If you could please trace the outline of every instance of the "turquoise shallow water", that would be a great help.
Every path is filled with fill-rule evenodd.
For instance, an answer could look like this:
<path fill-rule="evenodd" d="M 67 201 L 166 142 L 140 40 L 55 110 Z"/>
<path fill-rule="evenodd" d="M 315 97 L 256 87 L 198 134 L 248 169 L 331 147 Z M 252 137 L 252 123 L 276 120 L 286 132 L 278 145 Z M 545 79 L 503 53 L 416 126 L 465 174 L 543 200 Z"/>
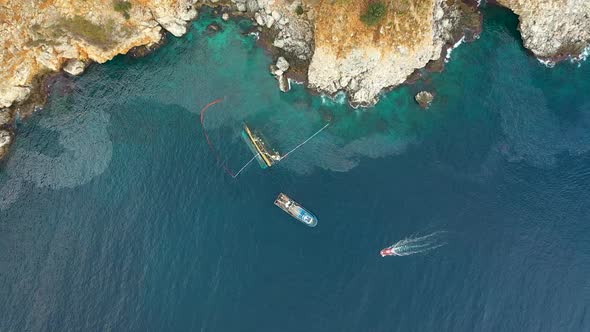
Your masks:
<path fill-rule="evenodd" d="M 444 73 L 431 74 L 427 81 L 388 92 L 373 110 L 351 110 L 341 98 L 334 101 L 307 93 L 300 85 L 287 94 L 280 93 L 267 69 L 272 59 L 255 45 L 255 37 L 241 34 L 248 28 L 245 22 L 222 23 L 224 31 L 211 37 L 204 32 L 210 16 L 196 22 L 187 37 L 175 40 L 144 59 L 120 57 L 104 65 L 92 66 L 82 77 L 57 79 L 45 109 L 18 127 L 18 138 L 10 158 L 0 169 L 0 331 L 76 330 L 323 331 L 585 331 L 589 327 L 590 269 L 590 136 L 590 66 L 565 63 L 549 70 L 524 51 L 516 29 L 516 18 L 505 10 L 486 9 L 484 31 L 480 39 L 454 50 Z M 293 146 L 332 119 L 330 128 L 279 165 L 265 171 L 251 166 L 235 181 L 223 172 L 206 144 L 199 122 L 199 109 L 217 97 L 225 100 L 206 113 L 205 126 L 227 164 L 235 170 L 252 156 L 238 134 L 244 120 L 261 131 L 281 152 Z M 421 255 L 381 258 L 378 250 L 412 234 L 424 234 L 445 230 L 447 245 Z M 278 192 L 285 191 L 320 217 L 314 229 L 296 223 L 271 203 Z M 412 100 L 413 94 L 423 88 L 434 89 L 437 98 L 430 111 L 422 111 Z"/>

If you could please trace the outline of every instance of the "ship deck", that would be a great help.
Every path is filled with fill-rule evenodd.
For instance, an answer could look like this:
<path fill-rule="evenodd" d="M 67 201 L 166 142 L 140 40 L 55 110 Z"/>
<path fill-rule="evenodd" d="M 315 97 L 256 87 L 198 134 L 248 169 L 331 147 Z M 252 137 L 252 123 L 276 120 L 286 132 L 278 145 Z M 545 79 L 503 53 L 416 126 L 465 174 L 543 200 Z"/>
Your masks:
<path fill-rule="evenodd" d="M 244 124 L 244 130 L 250 142 L 254 147 L 258 154 L 262 159 L 266 165 L 268 167 L 273 166 L 274 162 L 270 157 L 269 159 L 269 154 L 265 147 L 261 146 L 259 142 L 259 139 L 257 139 L 247 125 Z"/>
<path fill-rule="evenodd" d="M 260 152 L 253 143 L 250 138 L 247 134 L 245 130 L 243 131 L 242 132 L 242 137 L 244 140 L 250 151 L 254 154 L 259 165 L 262 169 L 264 169 L 268 168 L 268 166 L 261 153 Z"/>
<path fill-rule="evenodd" d="M 317 219 L 314 215 L 304 208 L 299 204 L 291 199 L 287 195 L 280 193 L 277 198 L 274 202 L 275 205 L 279 207 L 284 211 L 296 219 L 305 224 L 312 227 L 317 224 Z"/>

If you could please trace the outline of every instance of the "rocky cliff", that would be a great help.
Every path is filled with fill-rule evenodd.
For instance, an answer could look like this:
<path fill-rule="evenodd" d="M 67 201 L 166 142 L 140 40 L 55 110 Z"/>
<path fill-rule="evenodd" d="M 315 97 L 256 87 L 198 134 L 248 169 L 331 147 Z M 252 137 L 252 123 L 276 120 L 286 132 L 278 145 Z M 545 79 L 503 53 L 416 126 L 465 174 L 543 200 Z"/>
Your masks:
<path fill-rule="evenodd" d="M 370 105 L 376 102 L 379 94 L 384 88 L 395 87 L 403 82 L 416 70 L 441 57 L 446 46 L 461 37 L 463 25 L 478 25 L 479 15 L 474 8 L 459 0 L 402 0 L 396 1 L 356 0 L 34 0 L 0 0 L 0 126 L 0 159 L 14 139 L 11 127 L 13 117 L 22 103 L 39 89 L 39 78 L 48 73 L 63 70 L 74 75 L 80 74 L 90 61 L 102 63 L 137 46 L 153 45 L 161 41 L 163 28 L 178 37 L 186 33 L 186 23 L 195 17 L 200 5 L 223 6 L 225 14 L 231 13 L 250 17 L 258 26 L 264 38 L 279 60 L 270 69 L 277 79 L 281 90 L 287 91 L 290 86 L 287 77 L 295 73 L 313 89 L 330 94 L 344 90 L 355 105 Z M 541 58 L 560 58 L 579 55 L 590 42 L 590 0 L 497 0 L 520 16 L 520 28 L 525 45 Z M 370 5 L 381 4 L 379 20 L 368 22 L 364 18 Z"/>
<path fill-rule="evenodd" d="M 509 8 L 519 16 L 519 27 L 525 47 L 529 49 L 539 58 L 552 61 L 559 60 L 569 57 L 579 57 L 590 44 L 590 0 L 497 0 L 500 4 Z"/>
<path fill-rule="evenodd" d="M 9 148 L 12 143 L 13 139 L 13 134 L 8 124 L 11 122 L 12 116 L 11 111 L 7 109 L 1 110 L 0 108 L 0 159 L 7 153 Z"/>
<path fill-rule="evenodd" d="M 0 108 L 8 107 L 17 102 L 23 101 L 31 92 L 33 79 L 36 75 L 46 72 L 57 71 L 63 68 L 74 74 L 81 73 L 86 62 L 91 61 L 102 63 L 136 46 L 147 45 L 158 42 L 161 38 L 161 27 L 180 37 L 185 31 L 185 23 L 197 14 L 190 0 L 137 0 L 130 2 L 119 0 L 110 1 L 96 0 L 36 0 L 32 1 L 12 0 L 0 0 L 0 42 L 3 46 L 0 55 L 0 63 L 2 67 L 0 74 Z"/>
<path fill-rule="evenodd" d="M 175 35 L 180 36 L 186 32 L 186 22 L 197 16 L 191 0 L 135 0 L 131 2 L 120 0 L 33 0 L 29 1 L 15 0 L 0 0 L 0 69 L 0 140 L 0 158 L 4 155 L 14 138 L 10 128 L 14 111 L 6 108 L 23 102 L 39 89 L 38 78 L 45 74 L 63 69 L 74 75 L 80 74 L 88 62 L 92 61 L 102 63 L 111 59 L 118 54 L 125 53 L 134 47 L 155 44 L 162 38 L 162 27 Z"/>
<path fill-rule="evenodd" d="M 273 46 L 280 49 L 282 54 L 291 61 L 303 62 L 308 86 L 315 90 L 330 94 L 343 91 L 349 95 L 351 103 L 358 105 L 370 105 L 376 103 L 378 94 L 385 88 L 401 84 L 417 69 L 422 68 L 430 61 L 439 59 L 445 45 L 453 41 L 453 32 L 458 28 L 465 11 L 473 12 L 473 7 L 464 6 L 460 1 L 444 0 L 420 0 L 386 1 L 385 16 L 375 24 L 368 24 L 360 19 L 370 4 L 376 2 L 369 0 L 256 0 L 230 0 L 245 12 L 251 12 L 258 25 L 274 32 L 269 34 Z M 279 81 L 282 90 L 288 89 L 288 85 L 284 83 L 283 70 L 277 70 L 278 64 L 270 69 Z"/>
<path fill-rule="evenodd" d="M 386 14 L 378 24 L 369 25 L 361 21 L 361 17 L 369 4 L 369 1 L 327 1 L 318 4 L 315 25 L 315 52 L 309 68 L 309 85 L 318 90 L 332 94 L 340 90 L 347 92 L 353 104 L 369 105 L 375 103 L 378 95 L 383 88 L 399 85 L 416 69 L 424 67 L 429 61 L 439 59 L 445 44 L 452 41 L 451 31 L 458 25 L 461 14 L 459 7 L 445 0 L 411 0 L 387 3 Z"/>

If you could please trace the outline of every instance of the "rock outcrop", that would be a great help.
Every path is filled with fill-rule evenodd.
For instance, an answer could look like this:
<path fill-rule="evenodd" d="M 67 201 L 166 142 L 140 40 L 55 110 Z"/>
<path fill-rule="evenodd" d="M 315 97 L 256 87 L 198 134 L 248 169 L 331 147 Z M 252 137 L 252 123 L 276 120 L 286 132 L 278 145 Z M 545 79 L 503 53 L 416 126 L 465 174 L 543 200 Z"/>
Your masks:
<path fill-rule="evenodd" d="M 86 62 L 91 61 L 102 63 L 136 46 L 158 43 L 162 35 L 162 27 L 178 37 L 186 32 L 186 23 L 197 15 L 191 0 L 136 0 L 129 2 L 121 0 L 106 1 L 100 0 L 34 0 L 30 1 L 12 0 L 0 0 L 0 63 L 2 67 L 0 71 L 0 108 L 5 108 L 25 100 L 32 91 L 32 82 L 37 75 L 64 69 L 75 76 L 83 71 Z"/>
<path fill-rule="evenodd" d="M 10 129 L 13 120 L 11 111 L 7 109 L 1 110 L 0 108 L 0 160 L 7 154 L 9 148 L 13 141 L 14 137 L 12 130 Z"/>
<path fill-rule="evenodd" d="M 416 94 L 415 99 L 418 104 L 424 109 L 428 109 L 431 105 L 434 98 L 433 94 L 427 91 L 420 91 L 420 92 Z"/>
<path fill-rule="evenodd" d="M 524 46 L 530 50 L 538 57 L 545 60 L 561 60 L 568 57 L 579 57 L 590 44 L 590 1 L 584 0 L 497 0 L 501 4 L 510 9 L 519 16 L 519 28 L 523 40 Z"/>
<path fill-rule="evenodd" d="M 71 75 L 75 75 L 73 76 L 80 75 L 84 70 L 86 65 L 84 62 L 77 59 L 71 59 L 66 62 L 66 63 L 63 68 L 63 70 Z"/>
<path fill-rule="evenodd" d="M 376 102 L 379 94 L 383 89 L 401 84 L 415 69 L 424 67 L 429 61 L 439 59 L 445 44 L 452 41 L 452 32 L 459 22 L 461 14 L 459 6 L 443 0 L 411 0 L 389 3 L 386 15 L 378 25 L 370 26 L 362 22 L 360 18 L 367 5 L 367 1 L 333 1 L 325 0 L 317 8 L 315 27 L 315 49 L 309 70 L 309 85 L 313 88 L 329 94 L 342 90 L 348 94 L 352 103 L 359 105 L 370 105 Z"/>
<path fill-rule="evenodd" d="M 229 13 L 252 18 L 277 60 L 270 68 L 283 92 L 291 89 L 288 77 L 305 81 L 310 88 L 329 94 L 345 91 L 353 105 L 374 105 L 380 92 L 403 83 L 415 70 L 440 59 L 446 46 L 458 40 L 465 31 L 462 26 L 479 26 L 481 19 L 475 9 L 458 0 L 419 0 L 385 1 L 385 15 L 369 25 L 361 19 L 372 0 L 96 0 L 0 0 L 0 89 L 0 123 L 0 159 L 13 140 L 12 121 L 14 106 L 7 112 L 6 107 L 22 104 L 38 87 L 40 79 L 47 73 L 63 70 L 72 75 L 80 75 L 89 62 L 103 63 L 124 52 L 140 56 L 155 48 L 162 39 L 164 29 L 176 36 L 182 36 L 187 30 L 187 22 L 196 16 L 196 7 L 204 5 L 223 6 L 223 20 L 229 20 Z M 496 0 L 520 16 L 520 27 L 525 46 L 541 59 L 554 60 L 579 56 L 590 43 L 590 0 Z M 210 25 L 210 32 L 219 31 L 219 25 Z M 32 98 L 26 104 L 41 100 Z"/>
<path fill-rule="evenodd" d="M 288 92 L 290 89 L 290 83 L 288 79 L 284 74 L 289 69 L 290 65 L 284 57 L 278 57 L 276 64 L 270 66 L 270 70 L 271 72 L 279 82 L 279 89 L 283 92 Z"/>
<path fill-rule="evenodd" d="M 10 130 L 0 129 L 0 159 L 2 159 L 8 152 L 8 150 L 13 140 L 13 135 L 11 131 Z"/>
<path fill-rule="evenodd" d="M 435 0 L 411 0 L 389 3 L 385 19 L 379 25 L 369 26 L 360 20 L 370 1 L 296 0 L 231 0 L 239 11 L 250 13 L 256 24 L 265 29 L 273 31 L 271 44 L 289 58 L 306 64 L 308 87 L 331 95 L 343 89 L 349 96 L 352 103 L 359 105 L 371 105 L 377 101 L 379 93 L 385 88 L 402 84 L 414 70 L 424 67 L 429 61 L 439 59 L 446 43 L 454 42 L 452 32 L 459 25 L 462 13 L 459 1 Z M 271 68 L 283 91 L 288 87 L 286 79 Z"/>
<path fill-rule="evenodd" d="M 314 44 L 313 35 L 313 17 L 304 13 L 298 14 L 297 8 L 301 8 L 305 5 L 302 0 L 231 0 L 238 11 L 245 12 L 251 15 L 255 23 L 261 27 L 274 31 L 272 45 L 293 57 L 302 60 L 309 60 L 313 53 Z"/>
<path fill-rule="evenodd" d="M 332 95 L 341 90 L 348 94 L 352 103 L 360 105 L 370 105 L 376 102 L 378 95 L 383 89 L 401 84 L 416 69 L 424 67 L 428 62 L 439 58 L 445 44 L 453 41 L 452 31 L 461 23 L 462 11 L 458 0 L 411 0 L 387 2 L 387 14 L 378 24 L 370 26 L 361 22 L 361 17 L 370 1 L 296 0 L 209 0 L 208 4 L 230 6 L 236 11 L 250 15 L 259 26 L 274 31 L 271 44 L 290 58 L 309 63 L 307 75 L 309 87 Z M 176 36 L 186 33 L 186 22 L 196 17 L 195 0 L 114 0 L 105 2 L 101 0 L 36 0 L 30 1 L 4 0 L 0 14 L 0 40 L 5 46 L 0 52 L 0 62 L 5 70 L 0 71 L 0 109 L 22 101 L 31 93 L 33 79 L 36 75 L 62 69 L 73 75 L 80 75 L 89 61 L 102 63 L 135 47 L 155 44 L 161 39 L 162 27 Z M 541 58 L 561 57 L 567 55 L 579 55 L 590 42 L 590 1 L 580 0 L 498 0 L 501 4 L 513 10 L 521 18 L 520 28 L 525 45 Z"/>

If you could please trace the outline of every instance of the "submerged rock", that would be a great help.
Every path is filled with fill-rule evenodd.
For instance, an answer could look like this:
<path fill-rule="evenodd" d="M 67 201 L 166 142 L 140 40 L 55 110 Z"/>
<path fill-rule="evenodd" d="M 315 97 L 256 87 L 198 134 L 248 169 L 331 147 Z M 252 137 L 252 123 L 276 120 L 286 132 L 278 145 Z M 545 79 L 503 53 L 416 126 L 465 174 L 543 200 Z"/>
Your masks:
<path fill-rule="evenodd" d="M 224 13 L 222 14 L 222 18 L 224 21 L 228 21 L 229 19 L 229 15 L 228 13 Z"/>
<path fill-rule="evenodd" d="M 424 109 L 428 109 L 431 105 L 434 98 L 433 94 L 427 91 L 420 91 L 415 97 L 416 102 Z"/>
<path fill-rule="evenodd" d="M 209 34 L 214 34 L 222 30 L 222 28 L 219 24 L 214 22 L 214 23 L 209 24 L 206 29 Z"/>

